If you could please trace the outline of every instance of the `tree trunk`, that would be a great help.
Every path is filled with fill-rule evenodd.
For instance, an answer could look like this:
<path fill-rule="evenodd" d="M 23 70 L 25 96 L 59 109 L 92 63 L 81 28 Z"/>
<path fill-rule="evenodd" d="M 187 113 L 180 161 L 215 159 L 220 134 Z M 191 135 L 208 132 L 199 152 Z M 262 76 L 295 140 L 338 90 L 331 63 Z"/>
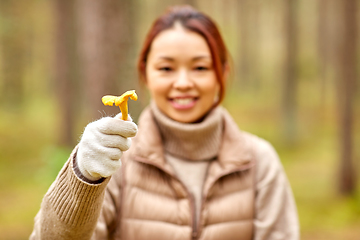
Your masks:
<path fill-rule="evenodd" d="M 284 70 L 285 68 L 285 75 L 283 91 L 283 101 L 284 131 L 284 135 L 286 142 L 290 145 L 294 145 L 297 137 L 296 122 L 296 114 L 297 104 L 296 100 L 297 96 L 296 71 L 296 65 L 297 45 L 296 41 L 297 37 L 297 33 L 296 31 L 297 27 L 296 20 L 297 15 L 296 12 L 296 0 L 285 0 L 286 22 L 285 35 L 286 33 L 286 54 Z"/>
<path fill-rule="evenodd" d="M 239 55 L 238 73 L 239 81 L 241 88 L 245 90 L 249 88 L 250 74 L 250 62 L 251 48 L 249 42 L 250 38 L 248 30 L 249 26 L 249 5 L 248 0 L 241 0 L 236 3 L 236 7 L 238 8 L 238 20 L 240 28 L 239 34 L 240 36 L 240 45 L 239 47 L 240 51 Z"/>
<path fill-rule="evenodd" d="M 339 72 L 338 76 L 339 106 L 340 148 L 340 192 L 343 194 L 352 194 L 355 190 L 355 177 L 353 161 L 353 133 L 354 129 L 353 124 L 353 105 L 355 94 L 356 70 L 357 35 L 356 32 L 356 0 L 347 0 L 341 2 L 340 10 L 342 11 L 340 15 L 342 24 L 340 25 L 339 34 L 340 39 L 339 44 Z"/>
<path fill-rule="evenodd" d="M 329 8 L 329 0 L 319 0 L 318 3 L 318 43 L 317 41 L 318 49 L 318 54 L 319 58 L 318 59 L 320 67 L 320 83 L 321 89 L 320 87 L 321 101 L 322 109 L 324 109 L 326 100 L 327 88 L 328 83 L 330 79 L 328 77 L 328 60 L 331 56 L 330 55 L 331 48 L 328 40 L 329 36 L 328 29 L 329 25 L 329 21 L 328 17 L 329 13 L 328 6 Z"/>
<path fill-rule="evenodd" d="M 24 84 L 23 80 L 25 67 L 29 48 L 28 43 L 28 39 L 27 28 L 23 28 L 27 17 L 24 16 L 25 12 L 23 11 L 24 7 L 20 7 L 18 2 L 14 1 L 4 0 L 0 2 L 0 15 L 2 19 L 0 33 L 0 41 L 2 53 L 0 55 L 2 58 L 2 69 L 3 71 L 2 76 L 3 80 L 2 85 L 2 91 L 0 95 L 1 102 L 9 109 L 20 109 L 24 100 Z"/>
<path fill-rule="evenodd" d="M 131 86 L 133 88 L 135 79 L 131 79 L 135 76 L 134 72 L 129 78 L 129 60 L 134 58 L 129 58 L 133 48 L 134 36 L 131 30 L 131 24 L 130 19 L 131 15 L 131 0 L 122 1 L 112 0 L 103 1 L 93 0 L 79 0 L 77 6 L 79 18 L 79 36 L 80 62 L 82 73 L 85 98 L 85 107 L 88 111 L 87 118 L 93 120 L 105 115 L 114 115 L 120 111 L 115 107 L 107 107 L 102 105 L 101 97 L 108 94 L 115 95 L 120 95 Z"/>
<path fill-rule="evenodd" d="M 76 106 L 78 100 L 75 96 L 76 82 L 76 72 L 75 68 L 76 64 L 75 45 L 74 10 L 74 0 L 62 1 L 64 0 L 55 0 L 55 11 L 56 37 L 55 72 L 54 70 L 56 91 L 59 102 L 59 113 L 60 121 L 59 140 L 61 145 L 68 146 L 73 146 L 75 142 L 74 135 L 74 128 L 76 116 L 75 112 Z"/>

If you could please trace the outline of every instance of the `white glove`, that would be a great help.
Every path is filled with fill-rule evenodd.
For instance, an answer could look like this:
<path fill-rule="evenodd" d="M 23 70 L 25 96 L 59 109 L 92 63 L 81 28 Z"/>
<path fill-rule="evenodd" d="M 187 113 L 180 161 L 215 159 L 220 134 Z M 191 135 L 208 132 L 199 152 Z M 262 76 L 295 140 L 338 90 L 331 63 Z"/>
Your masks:
<path fill-rule="evenodd" d="M 120 157 L 121 159 L 122 153 L 130 148 L 131 142 L 130 137 L 134 137 L 137 132 L 137 126 L 129 116 L 127 121 L 121 120 L 121 113 L 114 118 L 110 117 L 105 117 L 87 125 L 80 141 L 76 158 L 78 167 L 83 176 L 92 181 L 96 181 L 103 177 L 110 177 L 121 165 Z"/>

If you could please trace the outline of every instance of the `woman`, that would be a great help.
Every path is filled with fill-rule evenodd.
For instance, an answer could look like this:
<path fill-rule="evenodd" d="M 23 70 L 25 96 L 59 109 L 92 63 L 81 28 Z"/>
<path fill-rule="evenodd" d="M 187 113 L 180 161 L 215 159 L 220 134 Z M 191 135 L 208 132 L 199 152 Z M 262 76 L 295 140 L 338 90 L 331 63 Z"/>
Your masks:
<path fill-rule="evenodd" d="M 30 239 L 219 239 L 298 239 L 299 233 L 296 209 L 290 188 L 277 154 L 269 143 L 255 136 L 239 130 L 229 114 L 219 104 L 224 96 L 225 84 L 229 69 L 226 48 L 216 27 L 210 18 L 188 6 L 173 8 L 157 19 L 150 30 L 141 52 L 138 64 L 139 72 L 151 95 L 152 103 L 142 113 L 137 127 L 133 122 L 120 120 L 119 116 L 103 118 L 88 125 L 78 145 L 45 196 L 40 210 L 35 219 L 35 226 Z"/>

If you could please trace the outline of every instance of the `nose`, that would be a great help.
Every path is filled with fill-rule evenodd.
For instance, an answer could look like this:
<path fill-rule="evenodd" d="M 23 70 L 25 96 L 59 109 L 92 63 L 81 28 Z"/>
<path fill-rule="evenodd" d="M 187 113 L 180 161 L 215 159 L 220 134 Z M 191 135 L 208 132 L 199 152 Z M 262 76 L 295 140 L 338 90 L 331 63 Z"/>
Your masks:
<path fill-rule="evenodd" d="M 177 77 L 175 82 L 174 83 L 174 88 L 181 90 L 187 90 L 193 87 L 194 85 L 193 81 L 192 80 L 188 71 L 184 69 L 182 70 L 180 70 Z"/>

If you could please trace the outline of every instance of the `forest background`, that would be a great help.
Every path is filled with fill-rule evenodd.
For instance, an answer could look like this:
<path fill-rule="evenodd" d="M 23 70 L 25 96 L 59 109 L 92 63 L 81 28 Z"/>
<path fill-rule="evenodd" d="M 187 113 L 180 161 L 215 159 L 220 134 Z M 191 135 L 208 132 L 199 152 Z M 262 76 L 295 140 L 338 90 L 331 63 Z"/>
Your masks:
<path fill-rule="evenodd" d="M 128 89 L 136 89 L 141 99 L 137 102 L 131 102 L 129 108 L 136 122 L 140 112 L 148 104 L 148 93 L 137 81 L 136 60 L 141 44 L 152 21 L 169 6 L 176 4 L 190 4 L 211 16 L 218 23 L 232 58 L 232 75 L 228 85 L 227 96 L 223 104 L 233 116 L 241 129 L 251 132 L 271 142 L 277 149 L 293 189 L 299 212 L 302 239 L 311 240 L 360 239 L 360 192 L 358 174 L 360 170 L 360 98 L 359 89 L 360 49 L 359 45 L 360 21 L 359 0 L 179 0 L 48 0 L 0 0 L 0 233 L 1 239 L 27 239 L 32 230 L 34 217 L 39 209 L 42 198 L 79 139 L 86 124 L 103 116 L 117 113 L 118 108 L 102 106 L 101 97 L 106 94 L 119 95 Z"/>

